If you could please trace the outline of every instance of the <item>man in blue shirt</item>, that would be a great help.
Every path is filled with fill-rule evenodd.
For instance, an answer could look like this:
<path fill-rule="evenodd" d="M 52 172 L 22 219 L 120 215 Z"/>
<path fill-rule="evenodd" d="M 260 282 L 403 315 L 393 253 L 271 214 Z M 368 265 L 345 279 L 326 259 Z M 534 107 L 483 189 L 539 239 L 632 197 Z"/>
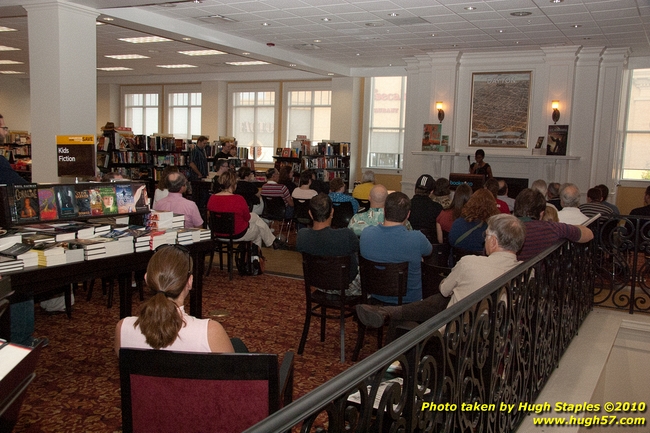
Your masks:
<path fill-rule="evenodd" d="M 392 263 L 409 262 L 406 296 L 402 300 L 403 304 L 422 300 L 421 263 L 422 257 L 430 255 L 432 251 L 432 245 L 420 231 L 409 231 L 404 225 L 410 215 L 410 199 L 403 192 L 393 192 L 387 196 L 384 211 L 384 221 L 383 225 L 367 227 L 361 234 L 360 241 L 360 252 L 362 257 L 377 262 Z M 390 297 L 375 295 L 372 296 L 383 303 L 397 304 L 397 297 Z"/>

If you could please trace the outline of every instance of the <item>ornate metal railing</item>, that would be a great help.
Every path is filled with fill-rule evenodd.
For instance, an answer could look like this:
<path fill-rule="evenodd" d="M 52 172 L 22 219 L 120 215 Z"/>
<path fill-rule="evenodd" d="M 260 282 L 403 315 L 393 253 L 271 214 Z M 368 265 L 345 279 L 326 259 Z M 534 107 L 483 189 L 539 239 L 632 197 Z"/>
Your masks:
<path fill-rule="evenodd" d="M 628 310 L 630 314 L 637 312 L 650 312 L 650 219 L 631 216 L 618 216 L 599 219 L 594 227 L 596 251 L 595 258 L 595 280 L 594 305 Z"/>
<path fill-rule="evenodd" d="M 592 307 L 594 274 L 592 244 L 565 243 L 549 249 L 536 258 L 521 265 L 477 291 L 251 428 L 245 432 L 267 433 L 287 431 L 368 432 L 513 432 L 528 413 L 520 404 L 533 403 Z M 385 382 L 389 375 L 402 382 Z M 400 368 L 390 367 L 395 360 Z"/>

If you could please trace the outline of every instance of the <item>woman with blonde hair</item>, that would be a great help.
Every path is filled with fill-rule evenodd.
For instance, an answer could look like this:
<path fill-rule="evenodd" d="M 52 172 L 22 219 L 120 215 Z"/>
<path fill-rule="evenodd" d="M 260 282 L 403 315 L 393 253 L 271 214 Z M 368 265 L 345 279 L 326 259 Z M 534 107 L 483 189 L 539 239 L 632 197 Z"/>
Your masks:
<path fill-rule="evenodd" d="M 118 355 L 121 347 L 127 348 L 156 349 L 193 352 L 214 352 L 227 353 L 234 352 L 232 343 L 222 325 L 210 319 L 198 319 L 185 313 L 184 302 L 192 287 L 193 279 L 192 271 L 193 265 L 189 252 L 185 247 L 176 244 L 159 247 L 148 263 L 145 281 L 153 296 L 143 303 L 139 316 L 124 317 L 117 324 L 115 334 L 115 350 Z"/>
<path fill-rule="evenodd" d="M 463 250 L 475 253 L 482 253 L 484 249 L 484 233 L 487 228 L 487 220 L 492 216 L 500 213 L 497 207 L 496 201 L 493 195 L 488 190 L 483 188 L 474 192 L 471 197 L 462 209 L 460 217 L 455 220 L 449 233 L 449 242 L 452 247 Z"/>

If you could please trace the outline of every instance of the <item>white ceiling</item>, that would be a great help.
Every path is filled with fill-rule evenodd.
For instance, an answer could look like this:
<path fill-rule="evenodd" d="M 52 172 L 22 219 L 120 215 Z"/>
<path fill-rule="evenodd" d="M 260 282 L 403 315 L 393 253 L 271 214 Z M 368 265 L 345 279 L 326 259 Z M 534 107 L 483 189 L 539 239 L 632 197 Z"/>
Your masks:
<path fill-rule="evenodd" d="M 101 14 L 97 21 L 113 18 L 110 24 L 97 26 L 97 66 L 126 66 L 134 69 L 126 72 L 98 72 L 99 78 L 179 74 L 179 70 L 157 68 L 159 64 L 187 63 L 198 67 L 182 70 L 182 74 L 214 74 L 250 72 L 288 71 L 292 69 L 318 75 L 363 75 L 371 68 L 404 68 L 405 58 L 441 51 L 510 51 L 552 46 L 629 47 L 631 56 L 650 56 L 650 0 L 565 0 L 559 4 L 547 0 L 204 0 L 200 2 L 159 0 L 67 0 L 74 3 L 97 9 Z M 0 69 L 29 73 L 26 11 L 18 5 L 39 0 L 3 0 L 7 7 L 0 7 L 0 25 L 18 30 L 0 33 L 0 45 L 18 47 L 21 51 L 0 51 L 0 60 L 16 60 L 24 63 L 16 65 L 0 65 Z M 175 41 L 149 44 L 132 44 L 121 42 L 118 38 L 140 36 L 145 34 L 167 36 Z M 176 51 L 200 48 L 220 49 L 231 54 L 214 56 L 188 57 Z M 255 60 L 268 60 L 272 65 L 240 67 L 225 65 L 226 61 Z M 142 54 L 151 58 L 135 60 L 114 60 L 103 56 L 115 54 Z M 528 16 L 513 16 L 512 12 L 531 12 Z M 219 15 L 233 21 L 207 17 Z"/>

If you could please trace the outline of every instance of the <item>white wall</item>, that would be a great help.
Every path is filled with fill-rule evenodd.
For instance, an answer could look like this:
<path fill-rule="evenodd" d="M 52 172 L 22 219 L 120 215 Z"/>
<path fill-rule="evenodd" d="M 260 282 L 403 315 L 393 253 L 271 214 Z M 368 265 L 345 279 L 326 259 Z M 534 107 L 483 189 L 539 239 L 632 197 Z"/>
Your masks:
<path fill-rule="evenodd" d="M 0 113 L 4 117 L 6 125 L 12 130 L 31 131 L 30 112 L 30 87 L 29 80 L 25 78 L 19 78 L 2 75 L 0 75 Z"/>

